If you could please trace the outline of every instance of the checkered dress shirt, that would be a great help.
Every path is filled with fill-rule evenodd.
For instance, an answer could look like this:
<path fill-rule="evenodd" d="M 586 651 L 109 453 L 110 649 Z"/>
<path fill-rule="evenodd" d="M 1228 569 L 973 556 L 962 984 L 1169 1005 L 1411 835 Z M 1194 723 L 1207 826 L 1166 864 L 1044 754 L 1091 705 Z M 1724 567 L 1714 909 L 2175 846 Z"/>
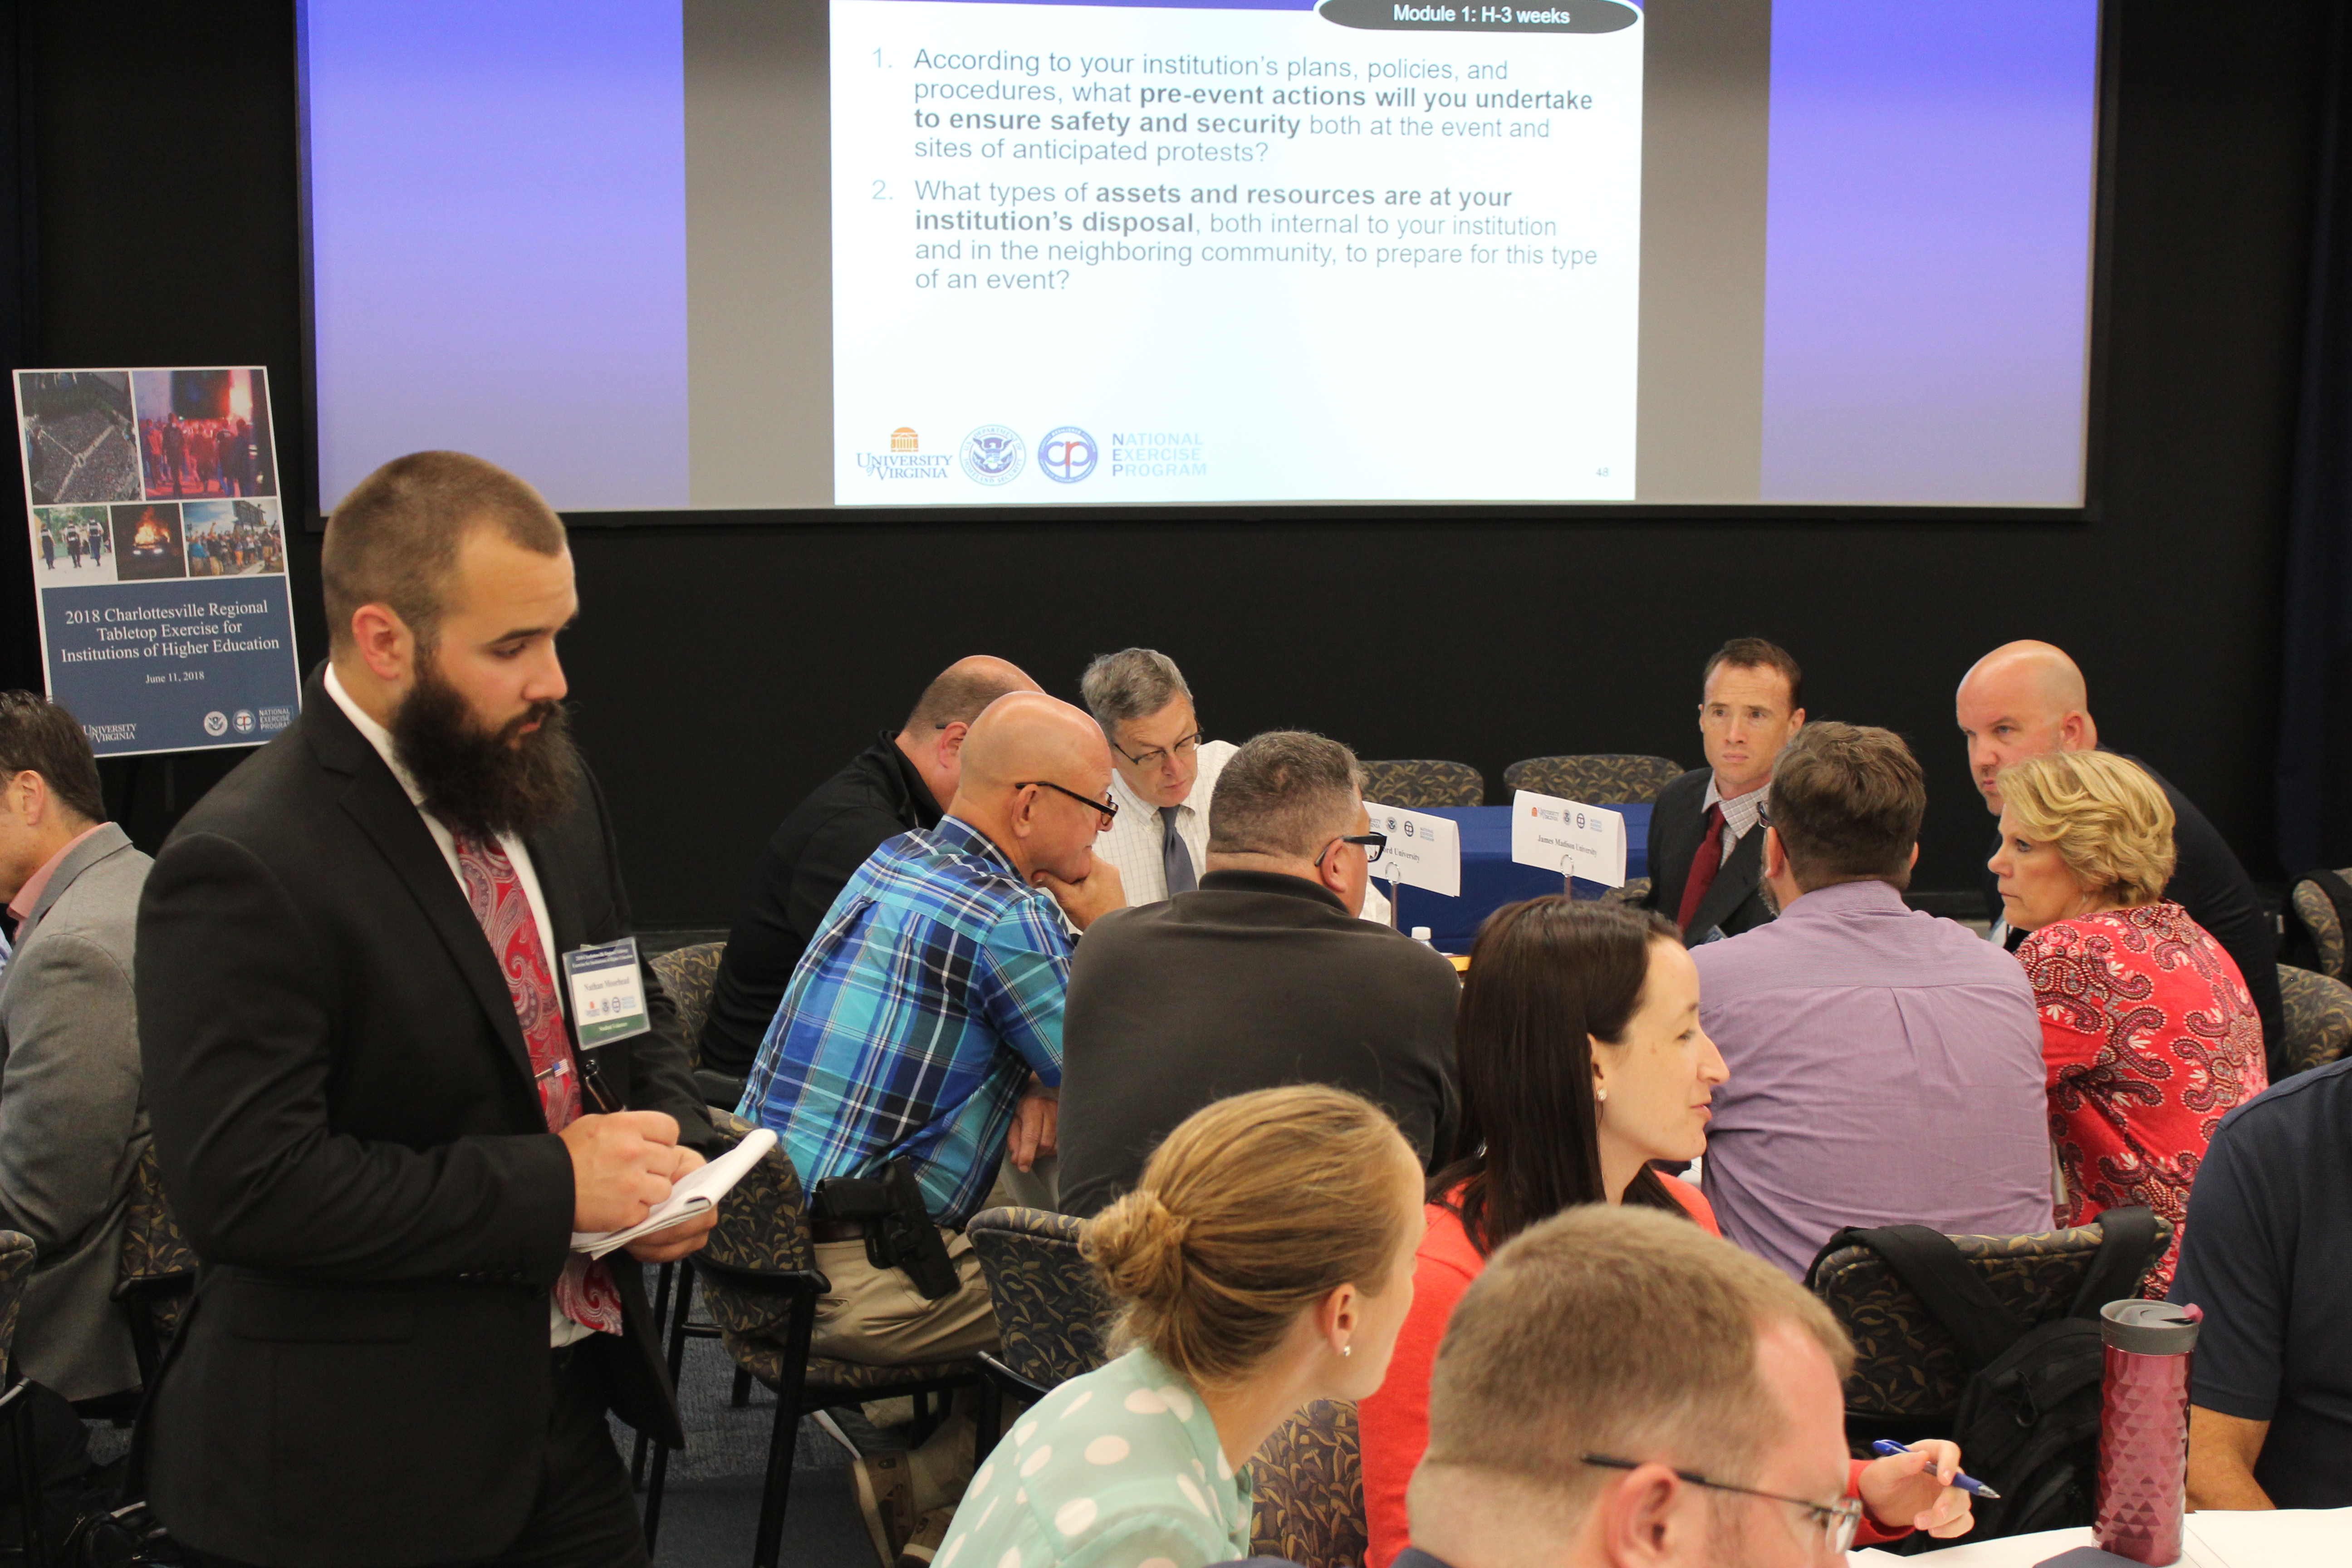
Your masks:
<path fill-rule="evenodd" d="M 1048 1086 L 1060 1084 L 1063 1018 L 1073 949 L 1053 899 L 1024 882 L 1003 853 L 980 831 L 950 815 L 931 830 L 905 833 L 882 844 L 845 885 L 800 962 L 750 1077 L 739 1113 L 775 1131 L 807 1188 L 830 1176 L 876 1176 L 892 1156 L 910 1155 L 933 1219 L 959 1225 L 981 1207 L 998 1171 L 1015 1102 L 1034 1070 Z"/>

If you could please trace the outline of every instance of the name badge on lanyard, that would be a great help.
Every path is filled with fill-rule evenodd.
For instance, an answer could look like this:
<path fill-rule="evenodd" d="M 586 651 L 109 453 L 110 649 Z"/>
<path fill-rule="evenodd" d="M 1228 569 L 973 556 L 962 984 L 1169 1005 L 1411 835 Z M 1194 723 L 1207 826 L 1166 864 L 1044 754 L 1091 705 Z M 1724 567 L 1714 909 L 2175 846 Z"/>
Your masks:
<path fill-rule="evenodd" d="M 583 947 L 562 955 L 578 1047 L 583 1052 L 649 1031 L 650 1019 L 635 936 L 596 946 Z"/>

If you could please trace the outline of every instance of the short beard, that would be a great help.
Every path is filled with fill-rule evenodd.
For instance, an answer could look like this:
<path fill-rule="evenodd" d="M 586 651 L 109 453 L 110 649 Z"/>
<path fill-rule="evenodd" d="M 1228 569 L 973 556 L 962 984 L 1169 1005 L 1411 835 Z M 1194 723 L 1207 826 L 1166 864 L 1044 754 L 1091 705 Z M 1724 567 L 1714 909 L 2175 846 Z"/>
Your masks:
<path fill-rule="evenodd" d="M 424 795 L 423 807 L 457 833 L 486 839 L 506 833 L 526 836 L 562 816 L 575 805 L 579 764 L 563 707 L 555 701 L 539 702 L 493 732 L 478 728 L 463 696 L 441 677 L 429 649 L 420 658 L 415 683 L 394 716 L 391 730 L 394 752 Z M 524 726 L 537 721 L 538 729 L 525 734 Z"/>

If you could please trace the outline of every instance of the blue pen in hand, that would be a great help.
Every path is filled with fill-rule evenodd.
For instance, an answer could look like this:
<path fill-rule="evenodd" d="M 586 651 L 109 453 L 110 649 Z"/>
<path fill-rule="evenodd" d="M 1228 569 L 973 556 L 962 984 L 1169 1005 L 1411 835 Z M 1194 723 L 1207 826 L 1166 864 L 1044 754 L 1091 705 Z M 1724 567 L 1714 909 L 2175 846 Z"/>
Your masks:
<path fill-rule="evenodd" d="M 1950 1484 L 1973 1495 L 1990 1500 L 2000 1500 L 2001 1493 L 1964 1473 L 1958 1473 Z M 1913 1452 L 1906 1445 L 1888 1439 L 1878 1439 L 1872 1446 L 1874 1452 L 1882 1456 L 1892 1456 Z"/>

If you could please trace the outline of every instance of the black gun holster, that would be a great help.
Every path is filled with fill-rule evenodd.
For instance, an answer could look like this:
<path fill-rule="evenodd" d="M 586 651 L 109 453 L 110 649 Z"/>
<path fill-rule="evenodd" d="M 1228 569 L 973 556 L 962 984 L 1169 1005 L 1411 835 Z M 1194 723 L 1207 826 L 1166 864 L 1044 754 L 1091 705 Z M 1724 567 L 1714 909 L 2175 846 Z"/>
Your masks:
<path fill-rule="evenodd" d="M 877 1269 L 898 1268 L 925 1299 L 936 1300 L 954 1293 L 961 1283 L 938 1227 L 929 1217 L 910 1160 L 903 1154 L 887 1162 L 880 1180 L 849 1177 L 829 1177 L 817 1183 L 811 1212 L 814 1217 L 831 1221 L 855 1221 L 862 1224 L 867 1260 Z"/>

